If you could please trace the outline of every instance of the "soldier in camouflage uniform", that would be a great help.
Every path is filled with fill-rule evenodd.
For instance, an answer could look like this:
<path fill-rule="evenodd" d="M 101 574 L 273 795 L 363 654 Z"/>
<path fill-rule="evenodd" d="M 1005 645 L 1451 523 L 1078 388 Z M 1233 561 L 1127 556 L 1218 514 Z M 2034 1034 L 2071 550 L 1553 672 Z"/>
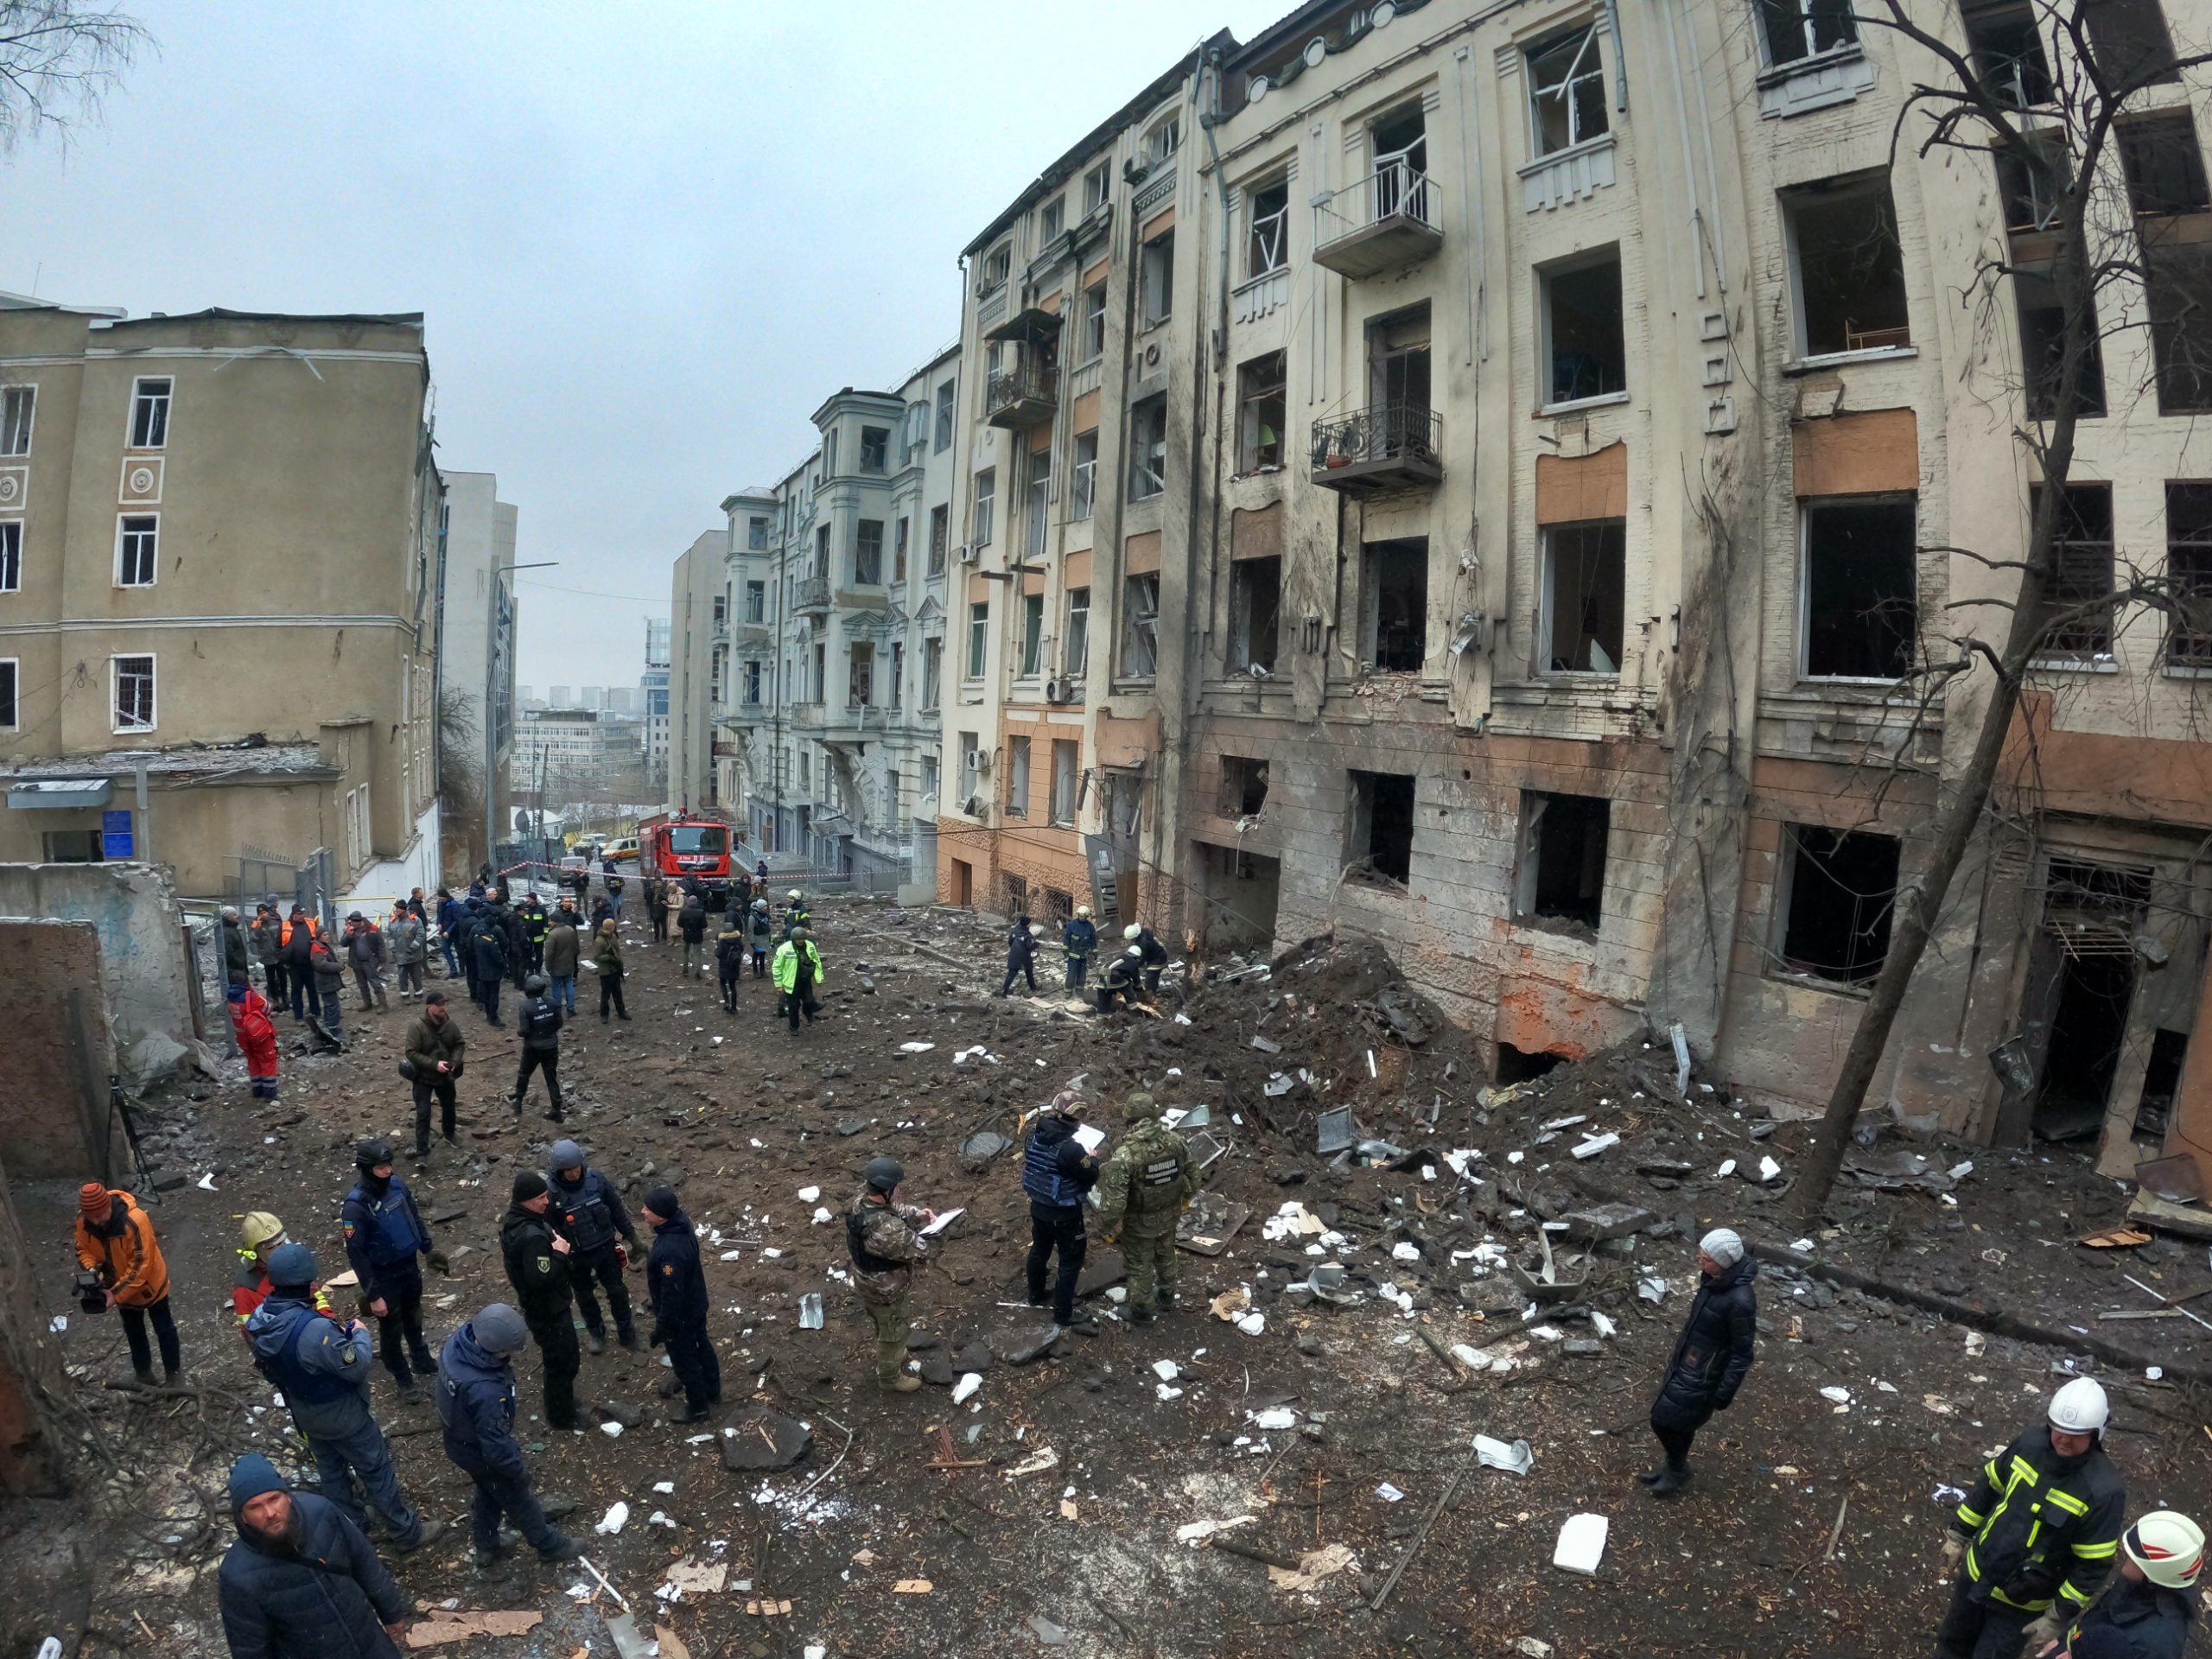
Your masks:
<path fill-rule="evenodd" d="M 1106 1164 L 1099 1185 L 1101 1236 L 1109 1243 L 1119 1241 L 1126 1268 L 1128 1301 L 1133 1324 L 1151 1324 L 1158 1306 L 1173 1307 L 1178 1269 L 1174 1243 L 1179 1214 L 1198 1190 L 1198 1172 L 1185 1140 L 1160 1123 L 1160 1109 L 1152 1095 L 1140 1091 L 1128 1096 L 1123 1109 L 1124 1122 L 1132 1127 Z"/>
<path fill-rule="evenodd" d="M 866 1166 L 864 1187 L 847 1209 L 846 1228 L 858 1295 L 875 1329 L 878 1384 L 886 1390 L 906 1393 L 919 1389 L 919 1379 L 906 1373 L 906 1340 L 910 1329 L 908 1303 L 914 1269 L 926 1260 L 926 1244 L 917 1229 L 934 1220 L 934 1211 L 896 1202 L 896 1193 L 903 1177 L 903 1167 L 893 1156 L 877 1155 Z"/>

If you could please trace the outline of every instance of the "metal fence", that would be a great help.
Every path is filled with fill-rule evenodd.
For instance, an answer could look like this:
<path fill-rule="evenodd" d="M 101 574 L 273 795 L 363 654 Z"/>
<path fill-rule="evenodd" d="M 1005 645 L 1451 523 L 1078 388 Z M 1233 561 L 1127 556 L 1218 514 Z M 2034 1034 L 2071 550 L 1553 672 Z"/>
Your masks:
<path fill-rule="evenodd" d="M 327 928 L 334 923 L 334 873 L 330 849 L 319 849 L 303 862 L 248 846 L 229 862 L 234 867 L 223 897 L 249 916 L 255 904 L 272 898 L 287 913 L 294 902 L 302 906 Z"/>

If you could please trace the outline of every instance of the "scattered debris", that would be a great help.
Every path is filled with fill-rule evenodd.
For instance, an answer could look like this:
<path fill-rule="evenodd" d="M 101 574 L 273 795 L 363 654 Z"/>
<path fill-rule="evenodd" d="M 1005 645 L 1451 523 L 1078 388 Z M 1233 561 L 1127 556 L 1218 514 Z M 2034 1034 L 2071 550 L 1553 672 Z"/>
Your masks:
<path fill-rule="evenodd" d="M 1553 1559 L 1554 1567 L 1585 1576 L 1594 1576 L 1604 1555 L 1609 1532 L 1609 1519 L 1603 1515 L 1584 1512 L 1570 1516 L 1560 1529 Z"/>

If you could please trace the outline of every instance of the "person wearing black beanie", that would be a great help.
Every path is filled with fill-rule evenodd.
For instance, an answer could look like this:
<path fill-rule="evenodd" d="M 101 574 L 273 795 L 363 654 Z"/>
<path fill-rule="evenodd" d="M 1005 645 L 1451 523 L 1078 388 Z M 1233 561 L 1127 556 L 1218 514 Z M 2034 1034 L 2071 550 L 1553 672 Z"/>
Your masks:
<path fill-rule="evenodd" d="M 512 1204 L 502 1222 L 501 1245 L 504 1264 L 520 1311 L 543 1361 L 544 1421 L 554 1429 L 573 1429 L 581 1426 L 574 1389 L 582 1359 L 571 1313 L 572 1292 L 569 1276 L 570 1243 L 555 1230 L 549 1214 L 550 1188 L 543 1173 L 526 1167 L 513 1176 Z"/>
<path fill-rule="evenodd" d="M 646 1266 L 647 1288 L 654 1320 L 651 1343 L 664 1347 L 674 1374 L 661 1391 L 671 1397 L 681 1391 L 687 1405 L 682 1421 L 695 1422 L 705 1418 L 721 1397 L 720 1366 L 709 1329 L 709 1301 L 695 1230 L 671 1187 L 663 1183 L 646 1193 L 641 1211 L 654 1236 Z"/>

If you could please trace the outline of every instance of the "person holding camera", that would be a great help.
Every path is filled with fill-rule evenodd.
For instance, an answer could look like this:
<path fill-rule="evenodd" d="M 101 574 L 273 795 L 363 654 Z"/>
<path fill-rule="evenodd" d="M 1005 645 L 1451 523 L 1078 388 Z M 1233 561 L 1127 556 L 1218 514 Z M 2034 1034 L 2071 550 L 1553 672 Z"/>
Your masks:
<path fill-rule="evenodd" d="M 151 1220 L 130 1193 L 90 1180 L 80 1185 L 75 1233 L 80 1304 L 88 1314 L 115 1308 L 124 1325 L 137 1387 L 155 1385 L 148 1325 L 158 1343 L 168 1383 L 176 1384 L 181 1371 L 181 1345 L 169 1299 L 169 1275 Z"/>

